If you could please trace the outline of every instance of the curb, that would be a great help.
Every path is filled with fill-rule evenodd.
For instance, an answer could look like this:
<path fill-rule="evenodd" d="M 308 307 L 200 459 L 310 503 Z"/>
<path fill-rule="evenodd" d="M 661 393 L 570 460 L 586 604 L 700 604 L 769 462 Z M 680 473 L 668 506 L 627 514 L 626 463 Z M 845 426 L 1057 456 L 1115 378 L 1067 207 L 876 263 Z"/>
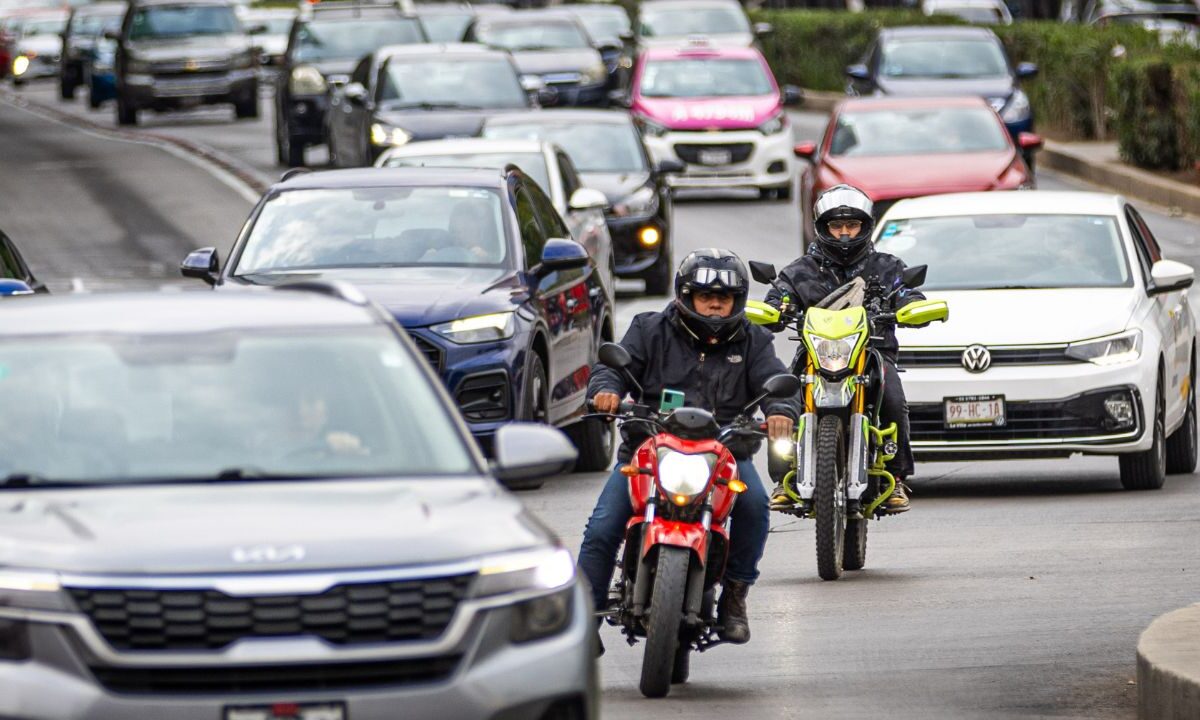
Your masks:
<path fill-rule="evenodd" d="M 1162 615 L 1155 619 L 1139 638 L 1137 652 L 1138 718 L 1142 720 L 1195 720 L 1200 714 L 1200 603 Z"/>
<path fill-rule="evenodd" d="M 1065 144 L 1047 140 L 1036 161 L 1042 166 L 1110 189 L 1127 196 L 1169 208 L 1172 214 L 1183 212 L 1200 216 L 1200 189 L 1191 185 L 1162 177 L 1121 163 L 1097 161 L 1087 157 Z"/>

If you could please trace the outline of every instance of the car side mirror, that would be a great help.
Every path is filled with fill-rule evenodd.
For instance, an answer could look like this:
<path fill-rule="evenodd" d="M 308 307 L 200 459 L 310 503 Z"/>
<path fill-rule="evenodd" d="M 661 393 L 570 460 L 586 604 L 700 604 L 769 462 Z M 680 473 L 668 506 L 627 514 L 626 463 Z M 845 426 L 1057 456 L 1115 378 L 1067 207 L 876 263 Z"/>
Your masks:
<path fill-rule="evenodd" d="M 497 431 L 494 440 L 495 458 L 490 467 L 493 475 L 502 483 L 546 477 L 566 472 L 574 466 L 578 453 L 574 446 L 561 431 L 547 426 L 533 423 L 514 422 L 506 424 Z"/>
<path fill-rule="evenodd" d="M 666 158 L 657 162 L 654 167 L 654 172 L 660 175 L 683 173 L 686 169 L 686 164 L 674 158 Z"/>
<path fill-rule="evenodd" d="M 121 36 L 120 30 L 114 29 L 110 29 L 103 32 L 103 38 L 114 41 L 119 41 Z"/>
<path fill-rule="evenodd" d="M 635 42 L 636 38 L 635 33 L 631 30 L 623 30 L 618 34 L 618 38 L 627 45 Z"/>
<path fill-rule="evenodd" d="M 804 95 L 802 89 L 793 85 L 784 85 L 782 92 L 782 101 L 785 106 L 796 106 L 802 104 L 804 100 Z"/>
<path fill-rule="evenodd" d="M 203 280 L 210 285 L 215 285 L 219 275 L 219 255 L 217 249 L 213 247 L 205 247 L 189 253 L 180 266 L 181 274 L 185 277 Z"/>
<path fill-rule="evenodd" d="M 600 363 L 608 367 L 619 370 L 628 367 L 632 362 L 632 358 L 628 351 L 621 345 L 613 342 L 606 342 L 600 345 L 598 352 L 598 358 Z"/>
<path fill-rule="evenodd" d="M 269 28 L 264 24 L 257 24 L 255 25 L 247 26 L 245 29 L 246 34 L 251 35 L 258 35 L 265 34 Z"/>
<path fill-rule="evenodd" d="M 557 90 L 551 87 L 543 87 L 535 92 L 535 98 L 538 105 L 544 107 L 554 105 L 558 102 L 559 96 Z"/>
<path fill-rule="evenodd" d="M 923 264 L 905 268 L 901 277 L 901 285 L 906 288 L 913 289 L 920 287 L 925 283 L 928 266 Z"/>
<path fill-rule="evenodd" d="M 623 45 L 607 40 L 598 43 L 594 46 L 599 53 L 620 53 L 623 49 Z"/>
<path fill-rule="evenodd" d="M 763 38 L 768 37 L 774 34 L 774 29 L 772 24 L 767 22 L 758 22 L 753 25 L 753 29 L 754 35 L 758 38 Z"/>
<path fill-rule="evenodd" d="M 848 66 L 845 70 L 845 74 L 849 77 L 855 80 L 866 81 L 870 80 L 870 73 L 868 67 L 864 64 L 856 64 Z"/>
<path fill-rule="evenodd" d="M 365 105 L 368 94 L 367 90 L 360 82 L 350 82 L 343 86 L 342 92 L 349 102 L 358 105 Z"/>
<path fill-rule="evenodd" d="M 541 77 L 534 75 L 523 75 L 520 79 L 520 83 L 523 89 L 529 93 L 536 93 L 544 89 L 546 85 L 544 81 Z"/>
<path fill-rule="evenodd" d="M 1159 260 L 1152 265 L 1151 272 L 1151 282 L 1147 289 L 1148 295 L 1156 295 L 1186 289 L 1194 284 L 1194 269 L 1190 266 L 1173 260 Z"/>
<path fill-rule="evenodd" d="M 549 238 L 543 248 L 539 266 L 540 274 L 546 274 L 550 272 L 568 270 L 581 268 L 586 266 L 590 260 L 587 250 L 580 244 L 573 240 L 562 238 Z"/>
<path fill-rule="evenodd" d="M 749 265 L 752 278 L 756 281 L 763 284 L 771 284 L 777 277 L 777 272 L 773 264 L 756 261 L 749 261 Z"/>
<path fill-rule="evenodd" d="M 811 162 L 815 162 L 817 151 L 817 143 L 812 141 L 807 141 L 798 143 L 794 146 L 793 151 L 794 155 L 798 158 L 806 160 Z"/>
<path fill-rule="evenodd" d="M 577 189 L 571 196 L 568 202 L 569 208 L 573 210 L 604 209 L 608 206 L 608 201 L 604 193 L 594 189 L 585 187 Z"/>
<path fill-rule="evenodd" d="M 608 94 L 608 99 L 611 104 L 621 107 L 627 108 L 631 106 L 631 101 L 626 91 L 619 89 L 613 89 Z"/>
<path fill-rule="evenodd" d="M 1042 149 L 1044 142 L 1041 136 L 1033 133 L 1025 132 L 1018 133 L 1017 144 L 1024 150 L 1034 151 Z"/>
<path fill-rule="evenodd" d="M 1015 72 L 1017 77 L 1021 79 L 1026 79 L 1035 77 L 1039 73 L 1039 68 L 1037 64 L 1028 62 L 1022 62 L 1017 65 Z"/>
<path fill-rule="evenodd" d="M 0 279 L 0 297 L 31 295 L 35 294 L 34 289 L 24 281 L 15 279 Z"/>

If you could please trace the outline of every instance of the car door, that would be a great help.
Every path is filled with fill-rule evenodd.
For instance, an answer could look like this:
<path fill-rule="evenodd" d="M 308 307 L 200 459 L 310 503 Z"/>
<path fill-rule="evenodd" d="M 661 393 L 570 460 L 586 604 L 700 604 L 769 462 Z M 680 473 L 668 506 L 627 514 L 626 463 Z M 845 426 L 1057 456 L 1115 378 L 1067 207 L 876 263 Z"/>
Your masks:
<path fill-rule="evenodd" d="M 1186 291 L 1177 291 L 1148 297 L 1150 312 L 1143 325 L 1152 324 L 1162 338 L 1165 378 L 1165 408 L 1168 427 L 1183 409 L 1182 385 L 1186 372 L 1187 361 L 1180 362 L 1179 357 L 1181 345 L 1180 326 L 1187 319 L 1182 313 L 1191 311 L 1186 306 Z M 1139 214 L 1132 206 L 1127 205 L 1125 209 L 1126 218 L 1134 243 L 1140 270 L 1147 287 L 1151 282 L 1151 269 L 1154 263 L 1161 259 L 1161 251 Z"/>
<path fill-rule="evenodd" d="M 574 193 L 583 186 L 577 171 L 567 153 L 560 148 L 555 148 L 555 156 L 564 196 L 563 206 L 560 210 L 574 239 L 587 249 L 602 276 L 606 288 L 612 291 L 615 278 L 613 270 L 615 266 L 611 238 L 603 208 L 571 209 L 570 200 Z"/>
<path fill-rule="evenodd" d="M 330 90 L 329 126 L 331 134 L 336 145 L 337 165 L 341 167 L 350 167 L 364 164 L 361 158 L 363 139 L 356 132 L 361 120 L 360 116 L 365 108 L 349 99 L 344 91 L 346 86 Z M 351 74 L 348 84 L 357 83 L 367 89 L 370 84 L 370 72 L 373 58 L 369 55 L 362 58 Z"/>

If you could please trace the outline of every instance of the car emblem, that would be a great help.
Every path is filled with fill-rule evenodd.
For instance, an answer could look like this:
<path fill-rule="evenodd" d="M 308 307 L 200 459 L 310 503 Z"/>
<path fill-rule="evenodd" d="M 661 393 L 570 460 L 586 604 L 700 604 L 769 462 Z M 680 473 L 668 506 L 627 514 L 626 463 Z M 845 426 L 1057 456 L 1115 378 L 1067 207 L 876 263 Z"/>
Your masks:
<path fill-rule="evenodd" d="M 238 563 L 279 563 L 303 560 L 306 554 L 304 547 L 295 544 L 282 546 L 260 545 L 234 548 L 232 552 L 232 559 Z"/>
<path fill-rule="evenodd" d="M 961 359 L 961 363 L 966 370 L 973 373 L 981 373 L 985 371 L 990 367 L 992 359 L 989 351 L 986 347 L 976 344 L 966 348 L 962 354 Z"/>

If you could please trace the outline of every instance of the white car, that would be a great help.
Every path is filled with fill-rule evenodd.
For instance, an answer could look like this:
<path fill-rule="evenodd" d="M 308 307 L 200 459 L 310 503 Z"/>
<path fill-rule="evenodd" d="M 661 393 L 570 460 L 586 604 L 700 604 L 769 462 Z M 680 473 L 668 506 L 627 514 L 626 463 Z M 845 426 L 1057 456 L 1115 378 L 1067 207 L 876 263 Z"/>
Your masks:
<path fill-rule="evenodd" d="M 955 16 L 974 24 L 998 24 L 1009 25 L 1013 24 L 1013 18 L 1009 9 L 1003 0 L 924 0 L 920 5 L 925 15 L 930 16 L 937 14 Z"/>
<path fill-rule="evenodd" d="M 1167 473 L 1189 473 L 1196 467 L 1195 326 L 1187 292 L 1194 275 L 1191 267 L 1162 258 L 1159 245 L 1135 209 L 1124 198 L 1110 194 L 1064 192 L 954 194 L 904 200 L 892 207 L 878 225 L 877 249 L 899 256 L 909 265 L 929 264 L 925 294 L 950 302 L 948 322 L 898 333 L 903 381 L 909 405 L 914 451 L 919 460 L 1003 459 L 1063 457 L 1078 453 L 1119 456 L 1121 481 L 1128 490 L 1161 488 Z"/>

